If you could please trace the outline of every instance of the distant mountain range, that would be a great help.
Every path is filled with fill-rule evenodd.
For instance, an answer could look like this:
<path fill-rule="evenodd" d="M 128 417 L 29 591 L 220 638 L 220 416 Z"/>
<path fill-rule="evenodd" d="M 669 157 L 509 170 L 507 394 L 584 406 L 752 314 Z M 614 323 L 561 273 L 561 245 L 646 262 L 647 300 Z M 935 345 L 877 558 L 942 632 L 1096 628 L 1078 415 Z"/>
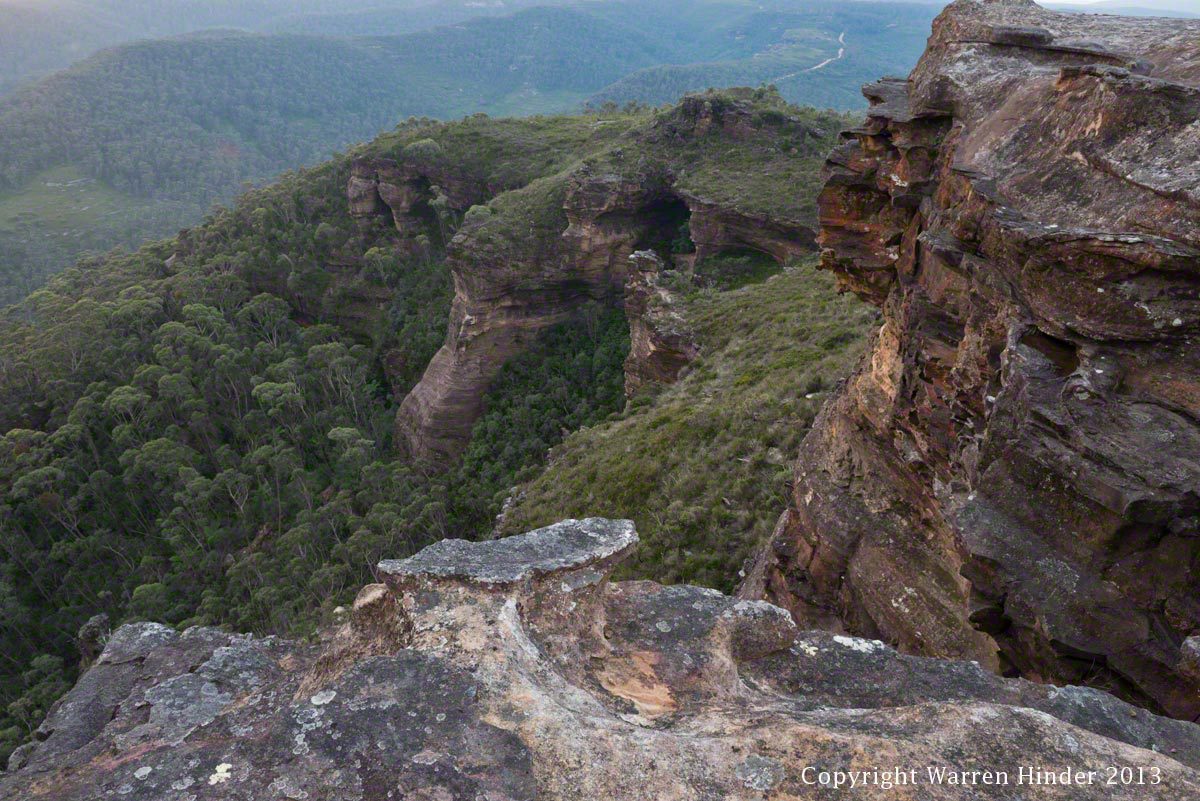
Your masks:
<path fill-rule="evenodd" d="M 859 86 L 876 75 L 906 72 L 922 49 L 936 7 L 927 4 L 654 0 L 646 2 L 592 2 L 510 11 L 524 0 L 502 4 L 393 2 L 367 11 L 328 1 L 225 3 L 105 0 L 90 6 L 96 37 L 222 21 L 279 31 L 268 34 L 226 29 L 138 41 L 108 49 L 0 98 L 0 287 L 0 304 L 16 300 L 84 252 L 137 244 L 197 222 L 212 203 L 229 200 L 241 187 L 317 161 L 415 115 L 447 120 L 478 112 L 501 116 L 555 113 L 608 102 L 661 104 L 709 86 L 776 84 L 789 102 L 844 110 L 864 106 Z M 447 19 L 455 23 L 393 35 L 317 36 L 313 31 L 389 32 Z M 36 7 L 44 18 L 53 7 L 70 16 L 78 5 L 60 2 Z M 167 23 L 148 10 L 179 7 L 179 18 Z M 12 13 L 12 0 L 0 0 L 0 13 Z M 120 17 L 121 32 L 105 23 Z"/>
<path fill-rule="evenodd" d="M 348 36 L 397 35 L 478 18 L 506 15 L 530 6 L 563 5 L 562 0 L 0 0 L 0 96 L 32 79 L 73 64 L 100 49 L 140 39 L 157 38 L 215 28 L 234 28 L 253 32 Z M 1103 0 L 1097 3 L 1042 3 L 1048 7 L 1069 10 L 1082 9 L 1105 13 L 1180 16 L 1200 16 L 1200 4 L 1194 0 Z M 715 14 L 735 3 L 707 0 L 691 0 L 682 11 L 683 18 Z M 810 5 L 794 0 L 740 4 L 761 11 L 805 12 Z M 943 0 L 918 0 L 925 5 L 940 8 Z M 673 26 L 654 32 L 669 38 L 673 33 Z M 589 5 L 603 5 L 602 0 L 595 0 Z"/>
<path fill-rule="evenodd" d="M 22 82 L 70 65 L 102 48 L 144 38 L 156 38 L 214 28 L 236 28 L 253 31 L 302 26 L 305 19 L 319 19 L 369 8 L 399 14 L 414 26 L 405 30 L 414 30 L 512 8 L 512 1 L 485 4 L 431 0 L 0 0 L 0 93 L 10 90 Z M 305 32 L 334 33 L 338 32 L 314 28 Z"/>

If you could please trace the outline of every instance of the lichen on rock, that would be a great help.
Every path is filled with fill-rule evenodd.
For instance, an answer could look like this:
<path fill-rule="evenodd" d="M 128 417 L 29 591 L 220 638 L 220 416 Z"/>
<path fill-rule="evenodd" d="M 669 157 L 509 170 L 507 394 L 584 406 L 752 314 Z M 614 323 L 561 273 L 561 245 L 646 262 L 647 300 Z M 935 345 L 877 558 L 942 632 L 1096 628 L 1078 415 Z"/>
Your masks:
<path fill-rule="evenodd" d="M 150 623 L 118 628 L 98 661 L 49 718 L 44 735 L 0 781 L 0 799 L 75 801 L 110 799 L 353 799 L 436 798 L 456 801 L 601 798 L 785 799 L 824 793 L 806 767 L 830 770 L 874 763 L 918 771 L 920 798 L 958 799 L 962 788 L 927 782 L 926 765 L 970 765 L 1012 771 L 1013 786 L 988 788 L 987 798 L 1057 799 L 1061 788 L 1014 785 L 1017 767 L 1031 763 L 1099 770 L 1112 763 L 1142 766 L 1159 778 L 1152 787 L 1074 787 L 1071 798 L 1179 799 L 1200 792 L 1200 728 L 1146 713 L 1095 690 L 1048 687 L 997 678 L 973 664 L 900 655 L 885 645 L 821 632 L 799 632 L 786 611 L 766 603 L 734 599 L 708 589 L 641 582 L 609 583 L 611 570 L 637 543 L 628 521 L 569 520 L 517 537 L 478 543 L 447 541 L 405 560 L 381 563 L 382 584 L 365 587 L 347 624 L 315 645 L 196 628 L 180 634 Z M 895 788 L 867 785 L 856 792 L 864 799 L 892 798 Z"/>

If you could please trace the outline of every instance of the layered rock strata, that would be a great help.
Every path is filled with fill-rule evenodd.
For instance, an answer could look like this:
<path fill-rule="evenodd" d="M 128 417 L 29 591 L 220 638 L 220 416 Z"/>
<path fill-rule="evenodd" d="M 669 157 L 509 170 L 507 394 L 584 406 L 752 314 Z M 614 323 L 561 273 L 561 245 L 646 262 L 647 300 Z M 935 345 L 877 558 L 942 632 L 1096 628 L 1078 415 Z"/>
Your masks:
<path fill-rule="evenodd" d="M 634 268 L 625 286 L 624 306 L 630 329 L 630 351 L 624 363 L 625 393 L 630 398 L 648 387 L 674 383 L 686 366 L 699 355 L 699 346 L 679 307 L 679 299 L 662 281 L 664 263 L 653 251 L 636 251 L 630 258 Z"/>
<path fill-rule="evenodd" d="M 435 205 L 440 199 L 447 211 L 461 214 L 473 205 L 484 202 L 502 190 L 478 177 L 455 171 L 444 166 L 403 162 L 381 158 L 361 158 L 353 162 L 347 190 L 347 199 L 351 216 L 361 219 L 383 216 L 390 217 L 405 244 L 413 248 L 418 237 L 437 237 L 441 231 Z"/>
<path fill-rule="evenodd" d="M 448 259 L 454 278 L 455 291 L 446 341 L 397 413 L 397 435 L 415 457 L 436 463 L 450 463 L 464 450 L 492 379 L 507 360 L 523 350 L 537 333 L 566 319 L 586 302 L 621 303 L 631 271 L 630 255 L 639 250 L 655 250 L 665 261 L 673 258 L 672 245 L 689 230 L 696 252 L 689 260 L 731 249 L 760 251 L 782 262 L 811 251 L 815 237 L 810 225 L 796 217 L 702 198 L 678 173 L 687 165 L 677 163 L 681 150 L 701 138 L 712 151 L 752 140 L 771 143 L 778 133 L 754 121 L 754 102 L 718 101 L 695 95 L 646 129 L 633 132 L 628 143 L 563 173 L 503 196 L 467 221 L 450 245 Z"/>
<path fill-rule="evenodd" d="M 994 670 L 1044 681 L 1091 684 L 1179 718 L 1200 718 L 1200 680 L 1192 654 L 1200 624 L 1200 124 L 1200 22 L 1050 13 L 1025 0 L 958 1 L 937 18 L 927 51 L 908 80 L 888 79 L 867 87 L 868 117 L 830 157 L 820 202 L 822 262 L 847 288 L 881 307 L 884 317 L 867 358 L 824 410 L 799 455 L 792 503 L 743 591 L 786 605 L 800 621 L 836 619 L 849 631 L 886 640 L 907 652 L 974 659 Z"/>
<path fill-rule="evenodd" d="M 1067 797 L 1061 785 L 1021 782 L 1021 766 L 1095 773 L 1095 781 L 1070 787 L 1071 799 L 1182 799 L 1200 794 L 1200 727 L 1152 715 L 1095 690 L 1044 686 L 997 678 L 973 664 L 903 656 L 879 642 L 817 632 L 799 632 L 784 609 L 689 586 L 665 587 L 647 582 L 609 583 L 609 572 L 638 540 L 628 521 L 571 520 L 521 536 L 490 542 L 443 541 L 406 560 L 380 563 L 381 583 L 363 589 L 347 623 L 316 646 L 197 628 L 182 633 L 151 623 L 117 629 L 92 668 L 50 714 L 36 743 L 19 751 L 0 783 L 0 799 L 72 801 L 190 799 L 383 801 L 387 799 L 742 799 L 836 798 L 850 791 L 832 786 L 833 776 L 860 770 L 856 798 L 962 799 L 964 787 L 935 779 L 929 768 L 1002 772 L 1005 783 L 971 788 L 972 797 L 1032 801 Z M 1113 765 L 1141 769 L 1146 784 L 1104 783 Z"/>

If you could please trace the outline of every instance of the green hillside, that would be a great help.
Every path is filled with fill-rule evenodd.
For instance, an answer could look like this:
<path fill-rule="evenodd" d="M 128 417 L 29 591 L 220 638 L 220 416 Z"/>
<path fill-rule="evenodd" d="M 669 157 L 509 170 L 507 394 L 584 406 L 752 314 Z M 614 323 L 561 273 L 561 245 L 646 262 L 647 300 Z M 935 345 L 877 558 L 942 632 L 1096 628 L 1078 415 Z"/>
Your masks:
<path fill-rule="evenodd" d="M 693 172 L 679 175 L 680 186 L 697 192 L 719 186 L 728 202 L 805 214 L 816 196 L 816 172 L 844 117 L 785 106 L 767 91 L 710 97 L 712 103 L 752 104 L 746 113 L 758 122 L 753 135 L 730 138 L 721 129 L 698 135 L 690 149 L 674 150 L 662 132 L 675 129 L 677 109 L 499 120 L 477 115 L 455 123 L 413 121 L 324 164 L 242 196 L 199 226 L 131 253 L 86 259 L 0 315 L 0 741 L 10 747 L 31 734 L 46 706 L 74 675 L 75 633 L 92 614 L 105 613 L 114 622 L 136 617 L 176 624 L 226 624 L 242 630 L 308 635 L 370 578 L 370 569 L 382 557 L 403 556 L 440 537 L 486 535 L 514 484 L 534 479 L 548 451 L 570 432 L 600 425 L 624 407 L 623 361 L 629 349 L 628 324 L 618 306 L 585 305 L 574 317 L 542 334 L 523 355 L 510 361 L 486 394 L 465 458 L 450 471 L 434 471 L 403 457 L 392 442 L 397 404 L 443 342 L 453 288 L 440 247 L 466 217 L 473 237 L 493 236 L 497 246 L 528 247 L 534 237 L 558 237 L 565 227 L 560 195 L 574 169 L 605 164 L 690 163 Z M 389 217 L 351 218 L 346 194 L 352 162 L 359 157 L 419 165 L 431 158 L 460 179 L 496 193 L 485 211 L 440 214 L 416 252 L 402 241 Z M 60 170 L 40 176 L 47 214 L 101 215 L 111 192 Z M 695 296 L 697 328 L 762 338 L 764 330 L 728 326 L 739 305 L 768 306 L 758 289 Z M 779 360 L 789 336 L 784 307 L 800 297 L 825 298 L 830 286 L 789 275 L 760 286 L 775 292 L 780 324 L 766 367 Z M 834 347 L 821 375 L 831 375 L 852 346 L 851 338 L 820 346 L 833 332 L 848 338 L 856 319 L 832 298 L 818 347 Z M 713 582 L 716 568 L 695 569 L 692 578 Z M 709 340 L 714 352 L 733 347 L 733 339 Z M 745 167 L 747 160 L 765 166 L 772 178 Z M 11 198 L 0 209 L 19 217 Z"/>
<path fill-rule="evenodd" d="M 246 181 L 258 182 L 291 167 L 314 163 L 409 116 L 453 118 L 477 111 L 500 115 L 557 112 L 574 107 L 602 85 L 662 57 L 650 41 L 588 15 L 557 9 L 537 9 L 516 16 L 402 37 L 351 40 L 223 33 L 144 42 L 105 52 L 0 102 L 0 232 L 0 304 L 16 300 L 83 251 L 135 245 L 148 238 L 165 235 L 197 220 L 212 202 L 228 200 Z M 90 191 L 105 196 L 82 217 L 66 214 L 47 190 L 56 169 L 93 182 Z"/>
<path fill-rule="evenodd" d="M 861 352 L 865 333 L 877 315 L 874 310 L 836 293 L 833 278 L 805 261 L 767 280 L 730 291 L 687 288 L 681 312 L 703 353 L 680 382 L 655 395 L 636 398 L 625 411 L 596 426 L 572 434 L 550 454 L 548 467 L 535 479 L 516 488 L 500 533 L 515 534 L 565 518 L 594 515 L 633 518 L 643 543 L 622 570 L 625 577 L 649 577 L 668 583 L 697 583 L 732 591 L 742 564 L 769 535 L 786 503 L 792 475 L 791 459 L 830 390 L 847 374 Z"/>
<path fill-rule="evenodd" d="M 916 58 L 929 22 L 930 7 L 898 4 L 756 3 L 739 0 L 592 1 L 497 16 L 516 7 L 440 1 L 414 9 L 393 3 L 365 9 L 314 0 L 291 8 L 265 0 L 256 4 L 187 4 L 177 25 L 220 22 L 306 33 L 269 35 L 226 31 L 139 42 L 100 53 L 0 101 L 0 305 L 18 300 L 80 254 L 136 245 L 194 223 L 213 202 L 227 202 L 247 182 L 259 183 L 289 168 L 303 167 L 413 116 L 449 119 L 480 112 L 495 116 L 556 113 L 607 102 L 665 104 L 691 89 L 775 82 L 791 101 L 821 107 L 856 108 L 863 104 L 857 86 L 879 72 L 904 72 Z M 108 0 L 92 9 L 152 30 L 156 0 Z M 410 31 L 402 35 L 333 38 L 306 34 Z M 847 43 L 844 58 L 806 72 L 837 54 L 842 34 Z M 76 183 L 64 204 L 57 183 Z M 430 30 L 414 30 L 440 20 L 457 23 Z"/>
<path fill-rule="evenodd" d="M 66 67 L 105 47 L 141 39 L 162 37 L 215 28 L 238 28 L 248 30 L 269 30 L 285 24 L 284 20 L 309 19 L 317 20 L 368 10 L 401 15 L 411 23 L 406 32 L 464 20 L 487 11 L 465 0 L 0 0 L 0 95 L 32 79 Z M 310 25 L 306 33 L 338 33 Z"/>
<path fill-rule="evenodd" d="M 64 165 L 39 172 L 17 188 L 0 192 L 0 306 L 17 301 L 82 252 L 107 250 L 116 246 L 134 250 L 153 232 L 166 233 L 177 229 L 181 221 L 197 218 L 203 214 L 204 205 L 185 201 L 155 200 L 123 192 L 84 174 L 76 166 Z"/>

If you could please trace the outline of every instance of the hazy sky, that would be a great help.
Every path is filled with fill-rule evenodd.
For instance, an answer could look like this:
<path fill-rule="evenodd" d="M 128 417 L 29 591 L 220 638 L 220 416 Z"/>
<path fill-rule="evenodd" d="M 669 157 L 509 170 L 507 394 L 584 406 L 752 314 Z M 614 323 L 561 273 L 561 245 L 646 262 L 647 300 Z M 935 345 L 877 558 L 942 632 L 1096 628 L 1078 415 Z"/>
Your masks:
<path fill-rule="evenodd" d="M 1122 7 L 1147 8 L 1165 11 L 1175 9 L 1200 14 L 1200 0 L 1037 0 L 1042 5 L 1050 6 L 1059 5 L 1106 5 Z"/>

